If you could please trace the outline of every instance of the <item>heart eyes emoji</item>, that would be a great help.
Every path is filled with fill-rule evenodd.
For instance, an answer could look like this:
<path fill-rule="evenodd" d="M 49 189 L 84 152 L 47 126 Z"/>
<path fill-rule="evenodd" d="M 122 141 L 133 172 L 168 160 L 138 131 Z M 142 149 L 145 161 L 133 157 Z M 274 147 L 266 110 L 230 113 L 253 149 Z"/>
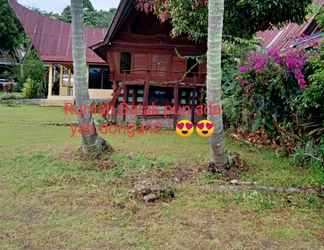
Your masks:
<path fill-rule="evenodd" d="M 176 132 L 179 136 L 184 137 L 189 137 L 193 132 L 194 131 L 193 124 L 191 121 L 187 120 L 182 120 L 178 122 L 176 126 Z"/>
<path fill-rule="evenodd" d="M 214 124 L 210 121 L 206 120 L 202 120 L 197 123 L 196 130 L 197 134 L 202 137 L 209 137 L 213 134 L 214 130 Z"/>
<path fill-rule="evenodd" d="M 182 120 L 178 122 L 176 126 L 176 133 L 182 137 L 188 137 L 193 134 L 194 126 L 192 122 L 188 120 Z M 211 122 L 207 120 L 201 120 L 203 121 L 199 121 L 196 126 L 196 131 L 199 136 L 204 137 L 209 137 L 213 134 L 214 128 L 214 124 Z"/>

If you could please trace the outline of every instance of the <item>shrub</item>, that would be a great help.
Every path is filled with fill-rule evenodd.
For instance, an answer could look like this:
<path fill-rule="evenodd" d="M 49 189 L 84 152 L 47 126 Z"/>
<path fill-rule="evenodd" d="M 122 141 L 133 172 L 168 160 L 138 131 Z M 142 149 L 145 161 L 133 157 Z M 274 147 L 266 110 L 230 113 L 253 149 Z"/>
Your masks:
<path fill-rule="evenodd" d="M 227 36 L 225 41 L 223 41 L 222 58 L 222 82 L 223 98 L 224 124 L 226 128 L 231 128 L 235 127 L 242 126 L 244 114 L 244 110 L 242 110 L 242 105 L 244 101 L 242 98 L 243 91 L 236 79 L 240 72 L 237 67 L 237 63 L 245 58 L 246 54 L 255 49 L 258 42 L 257 40 L 249 40 L 236 38 Z"/>
<path fill-rule="evenodd" d="M 225 112 L 229 112 L 228 117 L 232 127 L 241 128 L 248 132 L 254 132 L 260 129 L 264 129 L 270 136 L 273 140 L 274 138 L 279 144 L 286 134 L 296 133 L 296 127 L 290 125 L 295 123 L 297 113 L 295 105 L 295 100 L 297 96 L 301 94 L 306 85 L 304 77 L 303 70 L 306 60 L 305 55 L 301 55 L 294 52 L 290 52 L 284 55 L 280 55 L 278 51 L 269 51 L 268 53 L 254 52 L 250 53 L 247 57 L 247 61 L 239 67 L 239 72 L 234 90 L 230 96 L 225 99 L 224 108 Z M 234 107 L 231 113 L 230 108 Z"/>
<path fill-rule="evenodd" d="M 324 136 L 321 136 L 320 140 L 320 144 L 311 139 L 307 139 L 303 142 L 299 142 L 301 143 L 295 148 L 293 156 L 293 162 L 300 165 L 305 166 L 310 166 L 322 169 L 324 172 Z"/>
<path fill-rule="evenodd" d="M 291 49 L 282 54 L 274 50 L 263 53 L 255 51 L 247 55 L 247 59 L 238 68 L 239 73 L 231 75 L 237 82 L 225 80 L 224 101 L 225 121 L 235 128 L 243 128 L 246 132 L 265 131 L 271 140 L 284 148 L 286 153 L 293 154 L 294 162 L 303 165 L 324 166 L 324 60 L 324 46 L 320 49 L 314 48 L 308 52 Z"/>
<path fill-rule="evenodd" d="M 0 101 L 14 100 L 21 99 L 22 97 L 20 94 L 16 93 L 7 93 L 2 96 L 0 96 Z"/>
<path fill-rule="evenodd" d="M 47 92 L 46 89 L 46 68 L 42 61 L 39 59 L 35 51 L 32 50 L 27 56 L 23 64 L 18 67 L 17 66 L 16 73 L 18 76 L 18 82 L 16 90 L 20 92 L 23 88 L 25 83 L 30 79 L 37 83 L 38 88 L 37 91 L 37 95 L 40 97 L 45 97 Z"/>
<path fill-rule="evenodd" d="M 28 78 L 26 82 L 25 82 L 23 86 L 22 93 L 23 97 L 30 99 L 34 98 L 39 97 L 38 90 L 39 92 L 39 83 L 29 78 Z"/>
<path fill-rule="evenodd" d="M 318 142 L 318 138 L 324 133 L 324 47 L 322 47 L 320 55 L 316 56 L 311 59 L 307 69 L 309 75 L 307 79 L 308 79 L 309 85 L 302 94 L 298 98 L 296 102 L 297 108 L 298 106 L 299 116 L 303 122 L 303 127 L 306 133 Z"/>

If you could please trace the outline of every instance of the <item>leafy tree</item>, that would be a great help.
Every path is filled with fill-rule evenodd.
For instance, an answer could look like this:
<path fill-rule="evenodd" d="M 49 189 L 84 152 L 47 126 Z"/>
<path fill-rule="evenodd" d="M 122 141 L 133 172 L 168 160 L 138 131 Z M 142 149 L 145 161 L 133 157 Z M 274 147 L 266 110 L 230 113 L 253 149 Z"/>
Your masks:
<path fill-rule="evenodd" d="M 67 23 L 71 23 L 72 19 L 71 12 L 71 8 L 72 7 L 68 6 L 67 7 L 66 6 L 59 17 L 60 20 L 65 22 Z"/>
<path fill-rule="evenodd" d="M 84 16 L 84 20 L 85 24 L 88 24 L 87 19 L 89 19 L 87 14 L 90 13 L 90 16 L 93 12 L 97 12 L 96 11 L 93 6 L 90 0 L 83 0 L 83 6 Z M 65 22 L 71 23 L 72 19 L 71 12 L 71 6 L 67 6 L 63 11 L 59 17 L 59 19 Z"/>
<path fill-rule="evenodd" d="M 83 4 L 81 0 L 71 0 L 72 26 L 72 47 L 74 76 L 75 96 L 77 108 L 81 111 L 78 117 L 80 131 L 82 139 L 82 151 L 88 154 L 90 153 L 99 154 L 111 147 L 107 145 L 105 140 L 98 136 L 90 108 L 90 102 L 88 88 L 88 75 L 86 61 L 86 46 L 84 38 L 83 15 Z"/>
<path fill-rule="evenodd" d="M 84 17 L 84 22 L 86 25 L 98 27 L 109 27 L 110 23 L 111 23 L 112 19 L 116 12 L 116 9 L 113 8 L 108 11 L 100 10 L 99 11 L 95 10 L 90 1 L 88 0 L 84 0 L 84 11 L 83 9 Z M 57 16 L 58 19 L 65 22 L 70 23 L 71 23 L 72 18 L 71 13 L 71 7 L 67 6 L 60 15 Z"/>
<path fill-rule="evenodd" d="M 318 10 L 316 13 L 316 20 L 320 25 L 323 29 L 324 25 L 324 6 L 317 6 Z"/>
<path fill-rule="evenodd" d="M 36 89 L 37 96 L 40 97 L 45 97 L 47 92 L 46 87 L 47 89 L 46 78 L 46 68 L 44 64 L 39 58 L 36 51 L 32 49 L 31 49 L 26 56 L 26 57 L 21 63 L 21 65 L 16 66 L 16 70 L 15 74 L 17 77 L 18 82 L 17 86 L 17 90 L 20 91 L 25 83 L 29 81 L 26 80 L 30 79 L 33 83 L 34 89 Z M 23 74 L 19 74 L 22 69 Z"/>
<path fill-rule="evenodd" d="M 0 41 L 1 41 L 0 45 L 0 49 L 7 50 L 11 52 L 13 52 L 15 48 L 16 48 L 22 43 L 24 36 L 22 31 L 22 27 L 21 27 L 9 5 L 7 0 L 0 0 Z"/>
<path fill-rule="evenodd" d="M 274 25 L 282 25 L 287 22 L 295 22 L 299 23 L 303 21 L 306 15 L 307 7 L 311 2 L 311 0 L 225 0 L 224 25 L 224 34 L 230 36 L 250 38 L 258 31 L 267 29 Z M 208 13 L 207 0 L 143 0 L 137 2 L 137 7 L 147 12 L 154 10 L 160 17 L 163 22 L 170 19 L 173 27 L 172 35 L 177 36 L 185 34 L 194 40 L 207 40 Z"/>
<path fill-rule="evenodd" d="M 108 11 L 101 10 L 93 12 L 93 17 L 94 23 L 90 25 L 98 27 L 103 27 L 108 28 L 110 25 L 115 14 L 117 10 L 118 9 L 112 8 Z"/>
<path fill-rule="evenodd" d="M 83 8 L 86 9 L 93 11 L 95 10 L 90 0 L 83 0 Z"/>

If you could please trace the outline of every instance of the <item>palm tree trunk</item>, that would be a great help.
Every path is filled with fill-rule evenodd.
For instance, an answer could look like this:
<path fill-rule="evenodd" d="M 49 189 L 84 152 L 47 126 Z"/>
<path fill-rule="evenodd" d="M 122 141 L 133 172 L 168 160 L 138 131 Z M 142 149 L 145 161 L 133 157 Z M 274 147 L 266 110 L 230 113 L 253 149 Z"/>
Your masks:
<path fill-rule="evenodd" d="M 216 168 L 223 168 L 225 164 L 224 141 L 224 137 L 222 113 L 218 114 L 215 114 L 213 106 L 218 106 L 222 110 L 221 102 L 222 94 L 221 82 L 222 80 L 221 57 L 222 40 L 224 9 L 224 0 L 208 0 L 209 17 L 208 20 L 208 41 L 207 64 L 207 95 L 208 115 L 208 119 L 214 123 L 215 129 L 213 134 L 210 139 L 211 161 Z"/>
<path fill-rule="evenodd" d="M 78 117 L 79 126 L 82 139 L 82 150 L 86 153 L 100 153 L 107 149 L 111 149 L 111 147 L 107 145 L 106 141 L 98 136 L 92 115 L 90 109 L 91 101 L 90 103 L 88 88 L 88 73 L 86 61 L 86 47 L 84 30 L 83 11 L 83 0 L 71 0 L 72 28 L 72 44 L 74 76 L 74 82 L 76 105 L 78 109 L 82 111 Z"/>

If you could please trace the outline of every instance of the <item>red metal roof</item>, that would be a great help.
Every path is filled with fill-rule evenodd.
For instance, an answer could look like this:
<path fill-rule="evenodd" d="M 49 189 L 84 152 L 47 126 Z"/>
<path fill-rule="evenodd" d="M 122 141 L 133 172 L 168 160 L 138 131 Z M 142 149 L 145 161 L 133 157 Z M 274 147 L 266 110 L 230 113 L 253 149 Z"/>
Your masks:
<path fill-rule="evenodd" d="M 71 36 L 71 25 L 39 14 L 21 5 L 14 0 L 9 0 L 9 2 L 25 31 L 31 40 L 34 47 L 37 51 L 40 58 L 45 62 L 50 62 L 73 63 L 71 45 L 72 41 Z M 85 32 L 87 48 L 86 53 L 87 63 L 94 64 L 105 64 L 106 62 L 93 52 L 89 47 L 103 40 L 107 32 L 107 29 L 86 27 Z"/>
<path fill-rule="evenodd" d="M 304 32 L 310 28 L 314 31 L 317 26 L 309 27 L 314 24 L 314 18 L 311 18 L 303 24 L 299 25 L 294 23 L 290 23 L 286 25 L 280 29 L 274 27 L 272 30 L 268 30 L 263 32 L 258 32 L 257 35 L 261 40 L 262 46 L 265 48 L 285 49 L 293 45 L 299 39 L 304 36 L 311 35 Z M 324 0 L 313 0 L 313 3 L 317 4 L 322 5 L 324 4 Z"/>

